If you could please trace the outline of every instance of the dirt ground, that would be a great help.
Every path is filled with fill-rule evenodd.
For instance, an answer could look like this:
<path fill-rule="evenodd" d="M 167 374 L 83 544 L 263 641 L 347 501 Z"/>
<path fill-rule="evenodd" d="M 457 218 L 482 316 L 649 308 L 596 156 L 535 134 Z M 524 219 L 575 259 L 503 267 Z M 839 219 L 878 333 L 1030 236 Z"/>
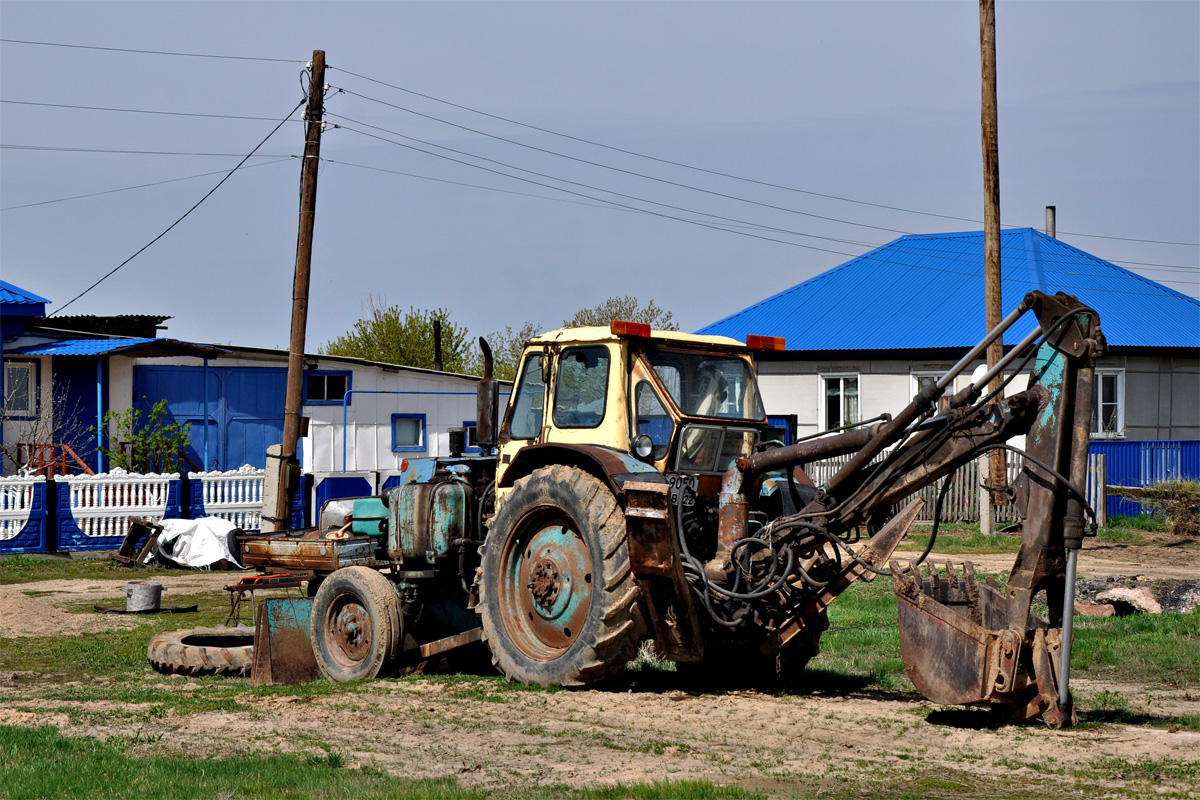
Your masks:
<path fill-rule="evenodd" d="M 351 766 L 368 765 L 411 777 L 455 776 L 465 785 L 496 790 L 540 784 L 598 785 L 622 781 L 705 779 L 781 796 L 798 791 L 839 796 L 875 781 L 901 783 L 928 774 L 968 795 L 982 786 L 1006 786 L 1044 795 L 1126 796 L 1131 791 L 1195 798 L 1194 769 L 1148 773 L 1119 766 L 1145 761 L 1193 764 L 1200 759 L 1200 732 L 1115 724 L 1055 732 L 1038 725 L 994 727 L 981 711 L 942 708 L 903 692 L 859 692 L 819 675 L 808 692 L 773 694 L 744 691 L 698 693 L 679 690 L 668 672 L 633 689 L 554 692 L 510 689 L 489 680 L 427 678 L 366 683 L 350 694 L 274 696 L 245 692 L 237 696 L 237 710 L 116 716 L 105 711 L 138 712 L 135 706 L 26 699 L 21 677 L 2 676 L 0 724 L 53 724 L 68 733 L 134 741 L 128 751 L 199 756 L 245 752 L 336 752 Z M 1089 547 L 1079 562 L 1084 577 L 1125 576 L 1176 579 L 1200 579 L 1200 554 L 1193 547 L 1174 552 L 1158 546 Z M 84 599 L 115 606 L 125 581 L 43 581 L 0 588 L 0 636 L 21 635 L 7 610 L 22 597 L 48 607 Z M 1163 716 L 1195 715 L 1200 709 L 1196 688 L 1098 683 L 1081 678 L 1072 684 L 1082 697 L 1116 690 L 1139 712 Z M 216 590 L 232 581 L 228 573 L 161 578 L 169 593 Z M 61 613 L 87 622 L 53 618 L 62 633 L 135 623 L 123 618 Z M 193 679 L 147 675 L 146 684 L 183 690 L 202 688 Z M 971 556 L 982 570 L 1008 569 L 1013 555 Z"/>

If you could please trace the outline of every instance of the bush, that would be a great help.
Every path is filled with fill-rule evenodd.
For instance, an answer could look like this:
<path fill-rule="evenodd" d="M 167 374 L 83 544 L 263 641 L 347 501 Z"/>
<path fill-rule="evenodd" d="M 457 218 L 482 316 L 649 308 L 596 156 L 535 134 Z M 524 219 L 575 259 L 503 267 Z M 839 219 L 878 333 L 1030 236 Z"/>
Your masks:
<path fill-rule="evenodd" d="M 1150 506 L 1166 518 L 1172 533 L 1183 536 L 1200 536 L 1200 482 L 1194 481 L 1177 480 L 1158 483 L 1146 489 L 1143 497 L 1138 501 Z"/>

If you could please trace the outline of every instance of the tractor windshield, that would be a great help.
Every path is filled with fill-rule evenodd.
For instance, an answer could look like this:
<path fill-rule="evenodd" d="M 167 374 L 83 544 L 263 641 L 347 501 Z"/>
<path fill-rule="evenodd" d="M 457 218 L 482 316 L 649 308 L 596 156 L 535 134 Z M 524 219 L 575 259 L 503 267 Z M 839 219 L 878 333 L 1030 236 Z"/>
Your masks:
<path fill-rule="evenodd" d="M 685 350 L 650 347 L 642 352 L 674 403 L 683 414 L 693 416 L 740 419 L 760 421 L 765 417 L 752 367 L 748 360 L 735 356 Z"/>

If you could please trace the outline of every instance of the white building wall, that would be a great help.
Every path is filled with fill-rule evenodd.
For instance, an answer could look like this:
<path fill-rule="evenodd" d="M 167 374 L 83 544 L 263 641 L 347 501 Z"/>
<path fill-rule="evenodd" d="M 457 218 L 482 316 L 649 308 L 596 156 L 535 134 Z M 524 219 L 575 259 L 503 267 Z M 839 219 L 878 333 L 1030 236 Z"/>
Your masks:
<path fill-rule="evenodd" d="M 455 374 L 405 369 L 383 365 L 367 365 L 305 355 L 306 370 L 351 373 L 350 387 L 354 391 L 346 415 L 350 435 L 345 443 L 346 469 L 350 471 L 398 470 L 401 461 L 406 458 L 448 454 L 448 429 L 476 419 L 476 378 Z M 308 436 L 301 439 L 299 445 L 302 470 L 306 472 L 339 472 L 343 470 L 343 406 L 339 404 L 304 404 L 301 414 L 309 419 Z M 392 452 L 392 417 L 394 413 L 424 414 L 426 427 L 425 447 L 418 451 Z M 211 359 L 209 367 L 287 367 L 286 353 L 270 354 L 240 354 Z M 133 360 L 151 366 L 203 366 L 202 360 L 194 357 L 176 357 Z M 132 369 L 130 365 L 123 394 L 126 408 L 132 395 Z M 419 394 L 370 394 L 365 391 L 423 392 Z M 436 394 L 432 392 L 467 392 L 459 395 Z M 502 393 L 501 404 L 508 396 Z M 130 359 L 120 359 L 129 365 Z"/>

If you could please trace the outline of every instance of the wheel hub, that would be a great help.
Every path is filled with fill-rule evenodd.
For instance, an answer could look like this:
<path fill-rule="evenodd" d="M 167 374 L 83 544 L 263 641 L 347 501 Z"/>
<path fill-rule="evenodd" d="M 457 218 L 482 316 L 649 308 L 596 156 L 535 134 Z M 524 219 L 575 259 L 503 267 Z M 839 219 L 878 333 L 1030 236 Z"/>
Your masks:
<path fill-rule="evenodd" d="M 535 562 L 531 571 L 531 580 L 527 587 L 532 591 L 534 601 L 543 609 L 551 610 L 561 590 L 560 573 L 556 564 L 548 558 L 540 558 Z"/>
<path fill-rule="evenodd" d="M 571 647 L 586 624 L 592 597 L 592 564 L 586 543 L 574 529 L 559 520 L 534 519 L 519 527 L 507 544 L 502 564 L 503 578 L 502 601 L 506 611 L 506 624 L 517 647 L 535 659 L 548 660 L 556 657 Z"/>
<path fill-rule="evenodd" d="M 369 655 L 372 636 L 372 626 L 370 618 L 365 608 L 356 602 L 347 602 L 341 606 L 331 620 L 332 642 L 352 661 L 360 661 Z"/>

